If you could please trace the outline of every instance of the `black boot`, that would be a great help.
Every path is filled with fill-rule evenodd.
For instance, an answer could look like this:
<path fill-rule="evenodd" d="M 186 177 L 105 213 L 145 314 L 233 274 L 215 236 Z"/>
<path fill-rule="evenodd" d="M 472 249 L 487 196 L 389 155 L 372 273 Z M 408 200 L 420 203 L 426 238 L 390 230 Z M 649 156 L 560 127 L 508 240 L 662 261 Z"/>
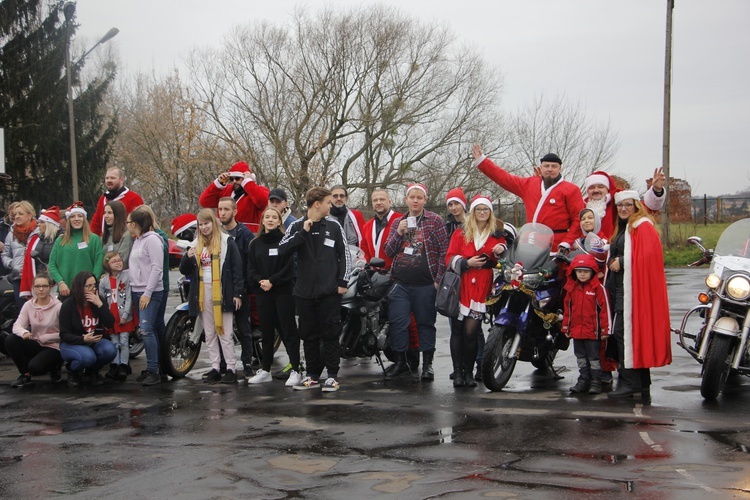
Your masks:
<path fill-rule="evenodd" d="M 579 377 L 576 384 L 570 388 L 570 392 L 575 393 L 588 393 L 590 389 L 591 384 L 590 380 Z"/>
<path fill-rule="evenodd" d="M 483 363 L 479 362 L 476 365 L 476 373 L 474 376 L 474 380 L 478 382 L 482 382 L 483 381 L 482 370 L 482 364 Z"/>
<path fill-rule="evenodd" d="M 474 363 L 473 361 L 466 364 L 464 368 L 465 380 L 465 387 L 476 387 L 477 383 L 473 376 L 473 371 Z"/>
<path fill-rule="evenodd" d="M 385 380 L 393 380 L 404 374 L 411 372 L 407 359 L 406 352 L 396 352 L 396 362 L 386 369 L 385 374 Z"/>
<path fill-rule="evenodd" d="M 454 365 L 453 368 L 454 369 L 453 374 L 453 387 L 465 387 L 465 376 L 463 368 L 459 365 Z"/>
<path fill-rule="evenodd" d="M 434 379 L 433 361 L 434 355 L 434 351 L 424 351 L 423 354 L 423 362 L 421 379 L 427 381 L 433 381 Z"/>
<path fill-rule="evenodd" d="M 412 373 L 417 373 L 419 366 L 420 362 L 419 355 L 419 351 L 416 349 L 408 349 L 406 353 L 408 363 Z"/>
<path fill-rule="evenodd" d="M 596 378 L 591 381 L 591 383 L 589 391 L 590 394 L 600 394 L 602 391 L 602 383 L 600 379 Z"/>
<path fill-rule="evenodd" d="M 117 380 L 117 374 L 119 367 L 119 365 L 115 363 L 112 363 L 109 370 L 105 375 L 106 378 L 113 380 Z"/>

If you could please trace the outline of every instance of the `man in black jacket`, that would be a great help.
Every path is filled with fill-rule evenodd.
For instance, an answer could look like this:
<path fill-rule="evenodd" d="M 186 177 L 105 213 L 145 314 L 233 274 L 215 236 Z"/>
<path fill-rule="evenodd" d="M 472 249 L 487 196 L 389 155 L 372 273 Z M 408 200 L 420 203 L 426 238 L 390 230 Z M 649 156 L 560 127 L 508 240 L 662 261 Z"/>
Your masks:
<path fill-rule="evenodd" d="M 245 225 L 236 221 L 237 209 L 236 201 L 230 197 L 224 197 L 219 200 L 217 211 L 218 217 L 224 229 L 235 241 L 241 257 L 243 273 L 243 283 L 245 283 L 246 257 L 250 241 L 253 239 L 253 234 Z M 238 330 L 241 349 L 241 360 L 243 364 L 245 378 L 248 379 L 254 375 L 251 365 L 253 358 L 253 340 L 250 317 L 251 307 L 250 294 L 244 293 L 242 306 L 234 314 Z M 223 368 L 225 363 L 221 363 Z M 235 367 L 230 367 L 233 371 Z"/>
<path fill-rule="evenodd" d="M 279 251 L 283 254 L 297 253 L 297 279 L 293 293 L 299 317 L 299 333 L 302 340 L 307 364 L 307 376 L 294 390 L 306 390 L 320 386 L 323 392 L 334 392 L 340 387 L 336 379 L 339 368 L 340 352 L 339 348 L 341 295 L 346 292 L 350 273 L 349 255 L 341 226 L 338 222 L 329 218 L 331 203 L 331 191 L 321 187 L 313 187 L 306 193 L 307 215 L 291 224 L 279 246 Z M 325 366 L 328 377 L 323 384 L 318 381 Z"/>

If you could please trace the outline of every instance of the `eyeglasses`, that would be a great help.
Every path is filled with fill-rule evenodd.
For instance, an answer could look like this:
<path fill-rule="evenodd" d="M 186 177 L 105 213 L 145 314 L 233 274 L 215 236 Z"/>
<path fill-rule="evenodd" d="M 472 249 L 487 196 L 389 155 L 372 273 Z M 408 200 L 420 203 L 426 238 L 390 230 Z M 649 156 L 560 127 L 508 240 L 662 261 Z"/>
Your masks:
<path fill-rule="evenodd" d="M 36 289 L 45 289 L 50 288 L 50 285 L 33 285 L 33 288 Z"/>
<path fill-rule="evenodd" d="M 93 284 L 85 284 L 84 287 L 86 289 L 92 289 L 96 288 L 96 284 L 95 283 Z"/>
<path fill-rule="evenodd" d="M 480 213 L 486 213 L 490 212 L 490 209 L 485 207 L 478 207 L 474 209 L 475 212 Z"/>
<path fill-rule="evenodd" d="M 631 208 L 635 206 L 635 204 L 633 203 L 619 203 L 615 205 L 618 209 L 627 208 Z"/>
<path fill-rule="evenodd" d="M 111 259 L 108 261 L 110 264 L 114 264 L 123 263 L 123 260 L 121 259 Z"/>
<path fill-rule="evenodd" d="M 126 220 L 126 224 L 131 224 L 134 222 L 131 220 Z"/>
<path fill-rule="evenodd" d="M 332 198 L 337 199 L 346 199 L 347 197 L 347 195 L 345 194 L 334 194 L 333 193 Z"/>

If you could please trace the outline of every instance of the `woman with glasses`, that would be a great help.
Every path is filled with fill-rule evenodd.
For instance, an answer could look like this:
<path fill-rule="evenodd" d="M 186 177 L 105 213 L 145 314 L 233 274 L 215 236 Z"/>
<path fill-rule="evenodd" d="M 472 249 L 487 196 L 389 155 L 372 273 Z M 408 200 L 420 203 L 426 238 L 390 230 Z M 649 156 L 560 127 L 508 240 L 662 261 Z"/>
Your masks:
<path fill-rule="evenodd" d="M 608 354 L 619 361 L 619 387 L 607 395 L 613 398 L 626 398 L 640 393 L 643 402 L 650 403 L 650 368 L 668 365 L 671 361 L 669 310 L 661 241 L 653 222 L 636 191 L 622 191 L 615 194 L 618 221 L 610 245 L 610 253 L 607 263 L 606 287 L 610 295 L 610 303 L 614 316 L 612 322 L 612 335 L 615 341 L 608 344 Z M 611 355 L 614 347 L 617 355 Z"/>
<path fill-rule="evenodd" d="M 136 380 L 146 386 L 156 385 L 162 381 L 159 372 L 159 344 L 156 332 L 156 325 L 163 294 L 163 276 L 164 270 L 163 240 L 155 230 L 155 223 L 150 211 L 141 206 L 133 210 L 127 218 L 128 229 L 134 241 L 129 258 L 129 275 L 132 294 L 132 302 L 137 315 L 146 352 L 147 368 Z"/>
<path fill-rule="evenodd" d="M 73 278 L 70 290 L 70 300 L 65 300 L 60 309 L 60 353 L 68 368 L 68 385 L 72 387 L 79 386 L 85 381 L 98 386 L 104 382 L 99 370 L 115 358 L 117 351 L 113 343 L 103 338 L 104 329 L 113 327 L 114 319 L 106 303 L 98 293 L 95 275 L 88 271 L 82 271 Z"/>
<path fill-rule="evenodd" d="M 461 227 L 455 230 L 451 238 L 445 261 L 450 269 L 461 275 L 459 317 L 452 321 L 450 344 L 454 372 L 453 387 L 475 387 L 477 383 L 472 375 L 478 347 L 477 341 L 486 307 L 485 300 L 491 288 L 493 277 L 492 269 L 506 248 L 503 232 L 503 222 L 495 218 L 492 209 L 492 202 L 489 196 L 476 195 L 471 202 L 469 213 Z"/>
<path fill-rule="evenodd" d="M 53 280 L 57 283 L 59 295 L 63 297 L 69 297 L 71 292 L 70 286 L 74 277 L 80 272 L 85 271 L 92 273 L 96 276 L 101 276 L 103 271 L 103 250 L 100 237 L 90 231 L 87 219 L 87 214 L 81 201 L 74 203 L 68 210 L 67 220 L 64 235 L 56 240 L 51 252 L 49 259 L 48 271 Z"/>
<path fill-rule="evenodd" d="M 20 387 L 31 382 L 31 376 L 41 375 L 50 372 L 51 382 L 58 382 L 61 378 L 61 369 L 59 313 L 61 304 L 58 299 L 50 294 L 51 280 L 46 274 L 38 274 L 33 281 L 33 298 L 24 304 L 13 327 L 13 334 L 5 338 L 5 347 L 16 365 L 20 374 L 17 380 L 11 383 L 11 387 Z"/>

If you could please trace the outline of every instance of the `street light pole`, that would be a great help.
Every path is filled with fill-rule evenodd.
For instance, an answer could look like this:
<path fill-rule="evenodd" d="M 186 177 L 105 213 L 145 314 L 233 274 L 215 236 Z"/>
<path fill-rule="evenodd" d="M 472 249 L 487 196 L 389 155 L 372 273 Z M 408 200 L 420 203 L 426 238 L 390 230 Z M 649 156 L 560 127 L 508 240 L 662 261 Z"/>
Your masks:
<path fill-rule="evenodd" d="M 75 14 L 76 6 L 74 2 L 68 2 L 63 6 L 63 11 L 66 21 L 66 69 L 67 91 L 69 121 L 71 166 L 72 186 L 73 201 L 79 201 L 79 193 L 78 178 L 74 113 L 74 108 L 72 88 L 72 69 L 70 49 L 71 36 L 70 35 L 70 27 Z M 118 28 L 111 28 L 103 37 L 76 62 L 76 66 L 82 62 L 95 48 L 111 39 L 119 33 Z"/>

